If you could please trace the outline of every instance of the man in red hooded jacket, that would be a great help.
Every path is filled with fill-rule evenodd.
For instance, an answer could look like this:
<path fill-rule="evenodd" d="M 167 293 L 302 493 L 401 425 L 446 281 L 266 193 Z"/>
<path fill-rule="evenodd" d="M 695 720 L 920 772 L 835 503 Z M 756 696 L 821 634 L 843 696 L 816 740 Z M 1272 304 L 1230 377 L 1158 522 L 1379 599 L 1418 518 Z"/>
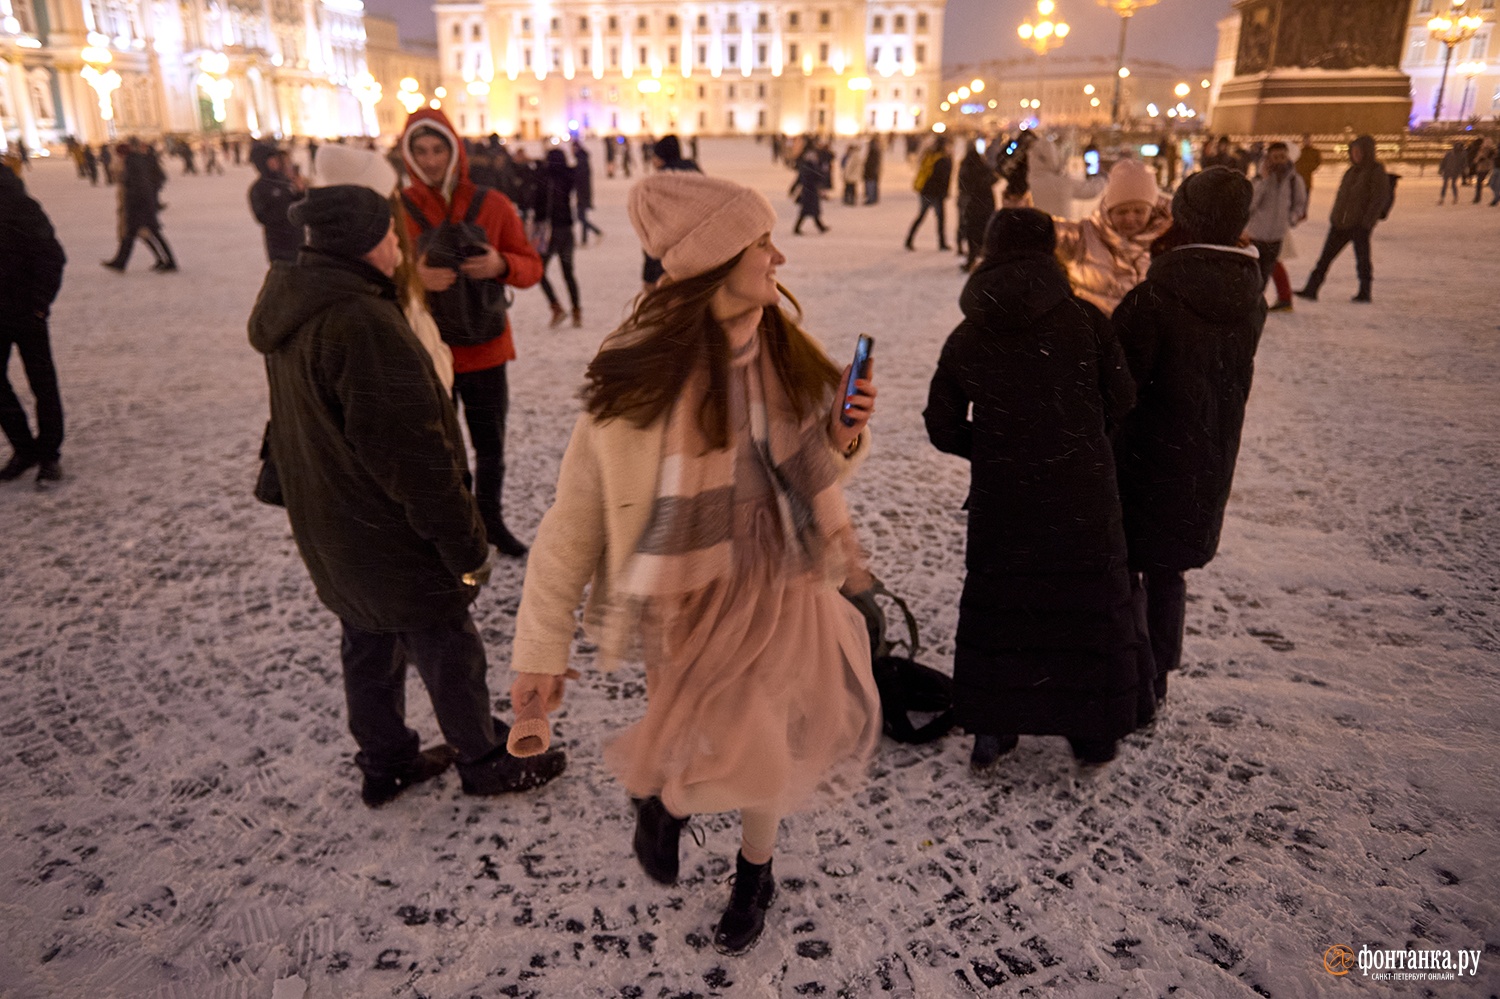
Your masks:
<path fill-rule="evenodd" d="M 407 220 L 414 245 L 425 228 L 464 218 L 475 195 L 482 191 L 483 202 L 474 221 L 484 230 L 489 245 L 485 254 L 467 258 L 458 269 L 428 266 L 425 256 L 416 261 L 417 274 L 428 293 L 445 292 L 459 280 L 496 281 L 521 289 L 537 284 L 542 274 L 542 261 L 528 239 L 512 201 L 497 190 L 477 188 L 470 179 L 465 149 L 443 112 L 433 109 L 419 109 L 409 117 L 399 145 L 412 184 L 403 190 L 404 197 L 422 213 L 428 225 L 415 218 Z M 461 405 L 475 453 L 474 492 L 489 539 L 502 554 L 520 558 L 528 549 L 508 531 L 503 519 L 501 497 L 504 474 L 504 443 L 508 402 L 506 363 L 516 357 L 509 320 L 501 336 L 474 346 L 451 345 L 455 370 L 454 392 Z"/>

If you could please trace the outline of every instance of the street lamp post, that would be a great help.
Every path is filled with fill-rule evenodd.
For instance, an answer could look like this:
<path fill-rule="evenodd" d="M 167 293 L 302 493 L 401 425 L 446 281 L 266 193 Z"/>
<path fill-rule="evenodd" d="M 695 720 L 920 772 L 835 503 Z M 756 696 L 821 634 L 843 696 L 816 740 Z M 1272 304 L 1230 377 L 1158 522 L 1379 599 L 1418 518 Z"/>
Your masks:
<path fill-rule="evenodd" d="M 96 93 L 100 116 L 105 123 L 108 138 L 113 138 L 115 134 L 113 118 L 112 93 L 121 86 L 122 79 L 119 73 L 112 69 L 105 69 L 112 61 L 112 53 L 94 40 L 98 37 L 91 36 L 90 45 L 81 51 L 80 57 L 85 64 L 79 74 Z"/>
<path fill-rule="evenodd" d="M 1067 22 L 1051 20 L 1056 8 L 1055 0 L 1037 0 L 1036 20 L 1029 16 L 1017 28 L 1018 36 L 1023 44 L 1030 48 L 1037 56 L 1038 99 L 1041 97 L 1044 71 L 1044 57 L 1047 52 L 1061 45 L 1071 30 Z M 1032 105 L 1036 112 L 1035 117 L 1040 120 L 1040 100 L 1033 100 Z"/>
<path fill-rule="evenodd" d="M 1446 13 L 1434 15 L 1427 23 L 1429 33 L 1446 47 L 1440 82 L 1434 102 L 1433 121 L 1440 122 L 1447 77 L 1454 47 L 1473 37 L 1484 22 L 1481 17 L 1468 14 L 1468 0 L 1451 0 L 1451 7 Z"/>
<path fill-rule="evenodd" d="M 1112 10 L 1120 17 L 1120 32 L 1117 53 L 1116 74 L 1111 115 L 1112 122 L 1117 125 L 1121 122 L 1121 112 L 1123 81 L 1129 75 L 1125 70 L 1125 60 L 1127 33 L 1129 21 L 1136 11 L 1156 4 L 1160 0 L 1096 0 L 1099 4 Z"/>
<path fill-rule="evenodd" d="M 1487 67 L 1484 62 L 1475 60 L 1461 63 L 1458 68 L 1459 73 L 1467 79 L 1461 103 L 1458 119 L 1463 120 L 1468 107 L 1469 98 L 1474 88 L 1475 79 L 1486 71 Z"/>

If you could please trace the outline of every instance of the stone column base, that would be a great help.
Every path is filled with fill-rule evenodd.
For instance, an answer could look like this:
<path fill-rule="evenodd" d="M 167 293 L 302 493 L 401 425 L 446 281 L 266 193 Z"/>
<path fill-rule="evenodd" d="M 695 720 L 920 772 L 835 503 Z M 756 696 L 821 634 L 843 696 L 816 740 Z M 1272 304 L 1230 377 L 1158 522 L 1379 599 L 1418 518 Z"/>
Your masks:
<path fill-rule="evenodd" d="M 1224 84 L 1212 114 L 1211 127 L 1214 132 L 1242 135 L 1366 133 L 1380 135 L 1406 132 L 1411 109 L 1410 78 L 1400 71 L 1375 69 L 1346 70 L 1278 69 L 1263 73 L 1233 78 Z"/>

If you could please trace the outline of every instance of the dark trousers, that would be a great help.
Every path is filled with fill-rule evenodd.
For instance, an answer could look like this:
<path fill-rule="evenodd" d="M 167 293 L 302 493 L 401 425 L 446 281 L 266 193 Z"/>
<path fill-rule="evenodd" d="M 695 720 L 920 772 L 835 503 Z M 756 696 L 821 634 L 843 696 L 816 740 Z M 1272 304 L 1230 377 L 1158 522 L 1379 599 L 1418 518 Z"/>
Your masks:
<path fill-rule="evenodd" d="M 1284 242 L 1278 240 L 1272 242 L 1252 240 L 1252 245 L 1256 247 L 1259 254 L 1259 267 L 1262 278 L 1262 291 L 1269 281 L 1275 269 Z"/>
<path fill-rule="evenodd" d="M 493 368 L 454 374 L 454 393 L 456 401 L 461 404 L 471 443 L 475 453 L 474 493 L 482 517 L 499 519 L 502 508 L 501 495 L 504 476 L 504 446 L 508 408 L 508 384 L 506 366 L 502 364 Z"/>
<path fill-rule="evenodd" d="M 159 221 L 154 221 L 129 230 L 122 239 L 115 257 L 108 263 L 121 269 L 127 266 L 137 235 L 143 240 L 156 258 L 157 263 L 169 266 L 176 266 L 175 258 L 161 231 Z"/>
<path fill-rule="evenodd" d="M 918 215 L 912 224 L 907 237 L 906 244 L 910 247 L 920 225 L 930 209 L 935 210 L 938 235 L 939 249 L 945 250 L 949 249 L 946 237 L 945 212 L 945 201 L 941 199 L 931 199 L 924 196 L 920 200 L 921 207 Z"/>
<path fill-rule="evenodd" d="M 555 308 L 560 305 L 552 285 L 546 275 L 547 265 L 554 256 L 559 260 L 565 284 L 567 288 L 572 307 L 575 311 L 580 308 L 580 297 L 574 269 L 574 247 L 570 228 L 561 234 L 564 238 L 558 238 L 559 234 L 556 229 L 547 251 L 542 257 L 543 274 L 540 282 L 542 290 L 548 301 Z"/>
<path fill-rule="evenodd" d="M 577 208 L 577 219 L 580 226 L 580 243 L 587 246 L 588 236 L 590 232 L 602 237 L 603 232 L 588 219 L 588 212 L 593 209 L 579 204 Z"/>
<path fill-rule="evenodd" d="M 1143 620 L 1157 679 L 1157 697 L 1165 694 L 1166 674 L 1180 667 L 1185 621 L 1185 581 L 1182 571 L 1154 570 L 1133 575 L 1132 588 L 1137 607 L 1138 620 Z"/>
<path fill-rule="evenodd" d="M 1455 204 L 1459 201 L 1460 179 L 1457 177 L 1451 177 L 1443 176 L 1441 185 L 1439 204 L 1443 202 L 1451 186 Z"/>
<path fill-rule="evenodd" d="M 40 461 L 56 460 L 64 435 L 64 416 L 54 362 L 51 355 L 47 320 L 34 315 L 0 316 L 0 425 L 17 455 L 30 455 Z M 8 380 L 8 367 L 13 344 L 17 348 L 37 410 L 37 433 L 33 437 L 25 411 Z"/>
<path fill-rule="evenodd" d="M 384 775 L 399 771 L 416 757 L 420 748 L 419 736 L 405 724 L 405 682 L 408 662 L 415 666 L 427 690 L 445 742 L 457 752 L 459 763 L 473 763 L 494 750 L 498 743 L 491 713 L 484 644 L 468 612 L 439 626 L 399 632 L 368 632 L 342 621 L 341 657 L 350 731 L 359 747 L 355 762 L 365 774 Z"/>
<path fill-rule="evenodd" d="M 1357 275 L 1361 288 L 1367 288 L 1372 283 L 1373 271 L 1371 255 L 1371 229 L 1352 227 L 1347 228 L 1335 227 L 1329 230 L 1320 256 L 1308 280 L 1308 288 L 1315 292 L 1323 284 L 1329 266 L 1348 244 L 1353 243 Z"/>
<path fill-rule="evenodd" d="M 878 179 L 872 178 L 866 178 L 864 182 L 865 193 L 864 194 L 864 204 L 869 205 L 876 204 L 879 199 L 879 184 Z"/>

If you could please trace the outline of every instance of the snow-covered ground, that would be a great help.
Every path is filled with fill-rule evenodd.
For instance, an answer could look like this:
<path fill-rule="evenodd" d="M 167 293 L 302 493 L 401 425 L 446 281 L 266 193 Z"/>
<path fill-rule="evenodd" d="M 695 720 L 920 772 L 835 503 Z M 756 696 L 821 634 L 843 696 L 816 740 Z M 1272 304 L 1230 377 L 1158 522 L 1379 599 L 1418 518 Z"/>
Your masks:
<path fill-rule="evenodd" d="M 1376 230 L 1375 306 L 1352 305 L 1353 261 L 1346 251 L 1317 302 L 1268 319 L 1221 553 L 1208 569 L 1191 574 L 1185 665 L 1153 736 L 1133 736 L 1111 767 L 1082 776 L 1059 739 L 1026 739 L 989 782 L 973 778 L 960 734 L 923 749 L 882 744 L 865 789 L 844 804 L 788 819 L 776 863 L 781 888 L 764 938 L 747 957 L 726 960 L 708 945 L 738 836 L 728 817 L 704 818 L 705 846 L 684 839 L 685 879 L 671 890 L 648 881 L 630 857 L 628 802 L 600 762 L 601 745 L 642 711 L 640 675 L 585 673 L 556 729 L 572 755 L 567 775 L 539 792 L 495 801 L 464 798 L 451 774 L 374 813 L 361 806 L 340 693 L 337 621 L 316 601 L 281 514 L 249 495 L 266 407 L 263 370 L 243 331 L 264 267 L 260 236 L 246 208 L 250 169 L 170 181 L 164 225 L 184 270 L 154 275 L 142 247 L 123 277 L 98 267 L 114 246 L 112 189 L 87 187 L 62 163 L 42 163 L 26 179 L 55 222 L 71 260 L 51 327 L 69 421 L 61 487 L 38 493 L 27 478 L 0 490 L 0 996 L 282 999 L 296 975 L 314 996 L 830 996 L 1488 996 L 1500 991 L 1500 690 L 1499 208 L 1434 205 L 1435 179 L 1407 179 L 1391 221 Z M 889 162 L 880 206 L 828 208 L 829 235 L 791 236 L 790 176 L 758 144 L 705 141 L 705 169 L 761 186 L 781 209 L 782 279 L 802 298 L 808 326 L 842 359 L 862 330 L 877 336 L 877 449 L 850 496 L 878 571 L 918 614 L 928 663 L 949 669 L 962 569 L 964 466 L 927 444 L 919 416 L 941 342 L 957 321 L 958 258 L 935 252 L 930 220 L 910 254 L 900 244 L 916 206 L 905 164 Z M 519 294 L 506 506 L 512 528 L 528 538 L 549 502 L 584 365 L 638 288 L 639 252 L 624 215 L 625 179 L 606 180 L 596 155 L 597 220 L 609 236 L 578 254 L 586 326 L 548 330 L 540 291 Z M 1460 981 L 1382 981 L 1325 971 L 1324 950 L 1335 946 L 1483 951 L 1477 975 Z M 476 606 L 500 694 L 523 566 L 500 570 Z M 1291 271 L 1300 283 L 1320 243 L 1339 169 L 1323 171 Z M 437 737 L 425 694 L 414 678 L 408 695 L 416 726 Z"/>

